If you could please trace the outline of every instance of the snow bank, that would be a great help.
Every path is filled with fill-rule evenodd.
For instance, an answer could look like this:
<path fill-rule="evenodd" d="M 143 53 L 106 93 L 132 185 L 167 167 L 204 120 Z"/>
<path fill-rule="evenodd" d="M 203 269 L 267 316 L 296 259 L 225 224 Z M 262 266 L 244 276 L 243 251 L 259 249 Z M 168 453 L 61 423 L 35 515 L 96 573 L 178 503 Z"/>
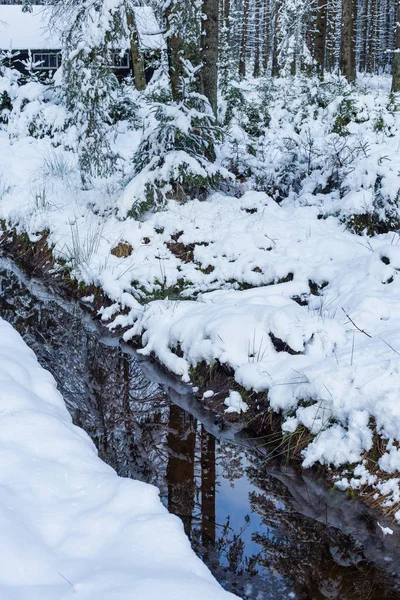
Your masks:
<path fill-rule="evenodd" d="M 202 361 L 228 364 L 240 386 L 268 395 L 270 408 L 284 416 L 283 431 L 289 434 L 304 426 L 313 434 L 313 442 L 303 451 L 304 467 L 318 462 L 338 468 L 352 464 L 353 471 L 340 480 L 341 487 L 372 485 L 388 505 L 400 502 L 400 411 L 397 399 L 400 382 L 400 349 L 397 337 L 400 329 L 400 237 L 397 231 L 373 236 L 352 234 L 345 224 L 353 214 L 398 220 L 400 179 L 398 170 L 400 114 L 383 78 L 367 81 L 368 90 L 341 88 L 341 81 L 316 84 L 277 80 L 273 89 L 281 92 L 273 98 L 266 98 L 269 120 L 260 138 L 256 157 L 264 174 L 261 185 L 271 183 L 271 194 L 248 190 L 240 198 L 216 193 L 206 201 L 169 202 L 164 210 L 141 221 L 116 219 L 123 192 L 120 173 L 106 181 L 95 180 L 92 189 L 82 191 L 74 151 L 73 131 L 67 130 L 63 144 L 57 145 L 45 135 L 40 139 L 29 136 L 30 115 L 39 105 L 41 117 L 50 129 L 61 130 L 62 110 L 53 115 L 37 86 L 25 87 L 30 93 L 30 103 L 23 102 L 23 93 L 7 82 L 14 107 L 9 123 L 0 130 L 0 217 L 36 240 L 46 230 L 54 256 L 67 266 L 70 276 L 103 289 L 114 304 L 101 312 L 112 327 L 126 327 L 125 339 L 140 338 L 144 355 L 153 354 L 174 373 L 188 381 L 192 367 Z M 116 149 L 129 174 L 130 159 L 140 143 L 141 133 L 126 122 L 119 122 Z M 372 450 L 376 434 L 380 439 L 379 470 L 384 473 L 381 481 L 374 471 L 366 475 L 365 455 Z M 218 148 L 220 161 L 235 158 L 227 145 Z M 346 169 L 331 161 L 340 149 L 339 164 L 347 156 Z"/>
<path fill-rule="evenodd" d="M 118 477 L 114 471 L 99 459 L 93 443 L 81 429 L 74 426 L 51 375 L 40 367 L 34 354 L 10 325 L 0 320 L 0 500 L 0 597 L 4 600 L 51 600 L 72 598 L 90 600 L 132 599 L 139 600 L 216 600 L 235 597 L 223 591 L 202 562 L 194 555 L 179 519 L 169 514 L 160 502 L 157 489 L 150 485 Z"/>

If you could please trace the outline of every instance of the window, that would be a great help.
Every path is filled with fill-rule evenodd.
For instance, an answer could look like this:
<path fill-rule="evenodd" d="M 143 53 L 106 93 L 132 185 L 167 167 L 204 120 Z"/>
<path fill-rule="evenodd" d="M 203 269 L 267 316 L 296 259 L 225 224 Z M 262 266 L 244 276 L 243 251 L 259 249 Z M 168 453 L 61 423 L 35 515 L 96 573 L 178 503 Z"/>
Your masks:
<path fill-rule="evenodd" d="M 35 67 L 35 69 L 42 70 L 54 70 L 58 69 L 61 64 L 61 53 L 46 53 L 33 53 L 33 63 L 41 63 Z"/>
<path fill-rule="evenodd" d="M 129 53 L 125 51 L 123 55 L 121 52 L 114 52 L 112 57 L 113 61 L 113 66 L 118 69 L 121 68 L 129 68 Z"/>

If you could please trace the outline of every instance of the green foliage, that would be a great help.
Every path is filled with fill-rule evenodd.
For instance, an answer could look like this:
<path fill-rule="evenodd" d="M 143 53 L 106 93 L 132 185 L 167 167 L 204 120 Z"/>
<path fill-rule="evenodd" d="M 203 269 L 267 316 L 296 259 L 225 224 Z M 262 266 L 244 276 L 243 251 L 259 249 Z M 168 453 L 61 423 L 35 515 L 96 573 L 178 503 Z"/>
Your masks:
<path fill-rule="evenodd" d="M 9 119 L 9 115 L 13 108 L 11 98 L 6 90 L 0 93 L 0 124 L 7 124 Z"/>
<path fill-rule="evenodd" d="M 346 136 L 350 135 L 350 131 L 349 131 L 347 126 L 352 122 L 350 121 L 356 120 L 357 116 L 354 99 L 346 97 L 340 103 L 337 115 L 332 128 L 332 133 L 335 133 L 341 136 Z"/>
<path fill-rule="evenodd" d="M 216 187 L 220 179 L 226 177 L 224 170 L 216 167 L 214 145 L 222 136 L 222 131 L 217 125 L 210 106 L 205 98 L 199 94 L 191 93 L 186 100 L 178 105 L 174 104 L 167 105 L 158 103 L 150 107 L 149 125 L 141 143 L 134 157 L 135 177 L 136 185 L 131 209 L 128 214 L 134 217 L 138 217 L 148 210 L 161 208 L 167 198 L 174 198 L 182 202 L 189 198 L 206 196 L 209 190 Z"/>
<path fill-rule="evenodd" d="M 82 180 L 85 186 L 89 183 L 91 176 L 105 177 L 113 172 L 117 158 L 111 149 L 110 129 L 116 110 L 116 93 L 118 83 L 112 69 L 112 53 L 117 47 L 124 30 L 124 25 L 120 11 L 110 11 L 103 0 L 96 0 L 92 2 L 84 2 L 78 6 L 72 16 L 70 29 L 65 33 L 63 72 L 65 101 L 77 130 L 79 162 Z"/>
<path fill-rule="evenodd" d="M 224 120 L 225 125 L 228 125 L 238 110 L 241 110 L 246 104 L 245 96 L 242 90 L 238 86 L 232 85 L 227 89 L 225 93 L 224 98 L 226 105 L 225 111 Z"/>

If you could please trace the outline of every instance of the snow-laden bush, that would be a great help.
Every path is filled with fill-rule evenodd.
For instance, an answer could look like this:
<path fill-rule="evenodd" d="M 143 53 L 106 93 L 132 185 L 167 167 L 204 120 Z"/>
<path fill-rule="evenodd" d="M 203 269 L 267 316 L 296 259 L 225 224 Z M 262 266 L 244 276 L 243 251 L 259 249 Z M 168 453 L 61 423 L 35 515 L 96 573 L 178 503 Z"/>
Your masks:
<path fill-rule="evenodd" d="M 221 137 L 222 131 L 217 125 L 211 107 L 204 96 L 191 92 L 186 99 L 178 104 L 172 103 L 168 104 L 156 103 L 149 106 L 148 115 L 145 120 L 143 138 L 134 156 L 134 176 L 125 190 L 119 205 L 119 215 L 124 218 L 127 214 L 136 218 L 147 211 L 162 207 L 168 198 L 174 198 L 182 202 L 189 198 L 198 197 L 203 198 L 215 187 L 221 179 L 227 179 L 231 177 L 228 171 L 215 162 L 215 144 Z"/>
<path fill-rule="evenodd" d="M 41 83 L 30 79 L 29 74 L 24 85 L 20 85 L 22 77 L 20 73 L 3 65 L 0 69 L 0 127 L 4 128 L 12 139 L 28 136 L 36 138 L 50 137 L 54 140 L 55 136 L 65 129 L 67 120 L 67 112 L 61 104 L 59 91 L 54 82 Z"/>
<path fill-rule="evenodd" d="M 0 55 L 0 128 L 7 126 L 11 112 L 13 108 L 13 102 L 18 90 L 18 82 L 19 76 L 16 71 L 5 66 L 5 54 Z"/>
<path fill-rule="evenodd" d="M 54 137 L 65 129 L 67 121 L 67 112 L 60 102 L 56 90 L 50 86 L 42 84 L 38 82 L 31 82 L 21 86 L 16 91 L 13 100 L 13 107 L 9 114 L 8 131 L 11 138 L 30 136 L 35 138 Z"/>
<path fill-rule="evenodd" d="M 266 192 L 277 201 L 292 201 L 318 205 L 323 215 L 340 214 L 344 221 L 358 233 L 365 229 L 370 233 L 397 229 L 400 224 L 399 199 L 400 177 L 397 165 L 398 147 L 395 142 L 400 133 L 400 115 L 396 99 L 384 86 L 386 80 L 362 82 L 357 86 L 351 86 L 343 78 L 330 76 L 323 81 L 313 77 L 300 76 L 274 80 L 264 79 L 257 87 L 253 84 L 243 85 L 227 100 L 225 113 L 229 126 L 229 136 L 222 149 L 223 163 L 254 188 Z"/>

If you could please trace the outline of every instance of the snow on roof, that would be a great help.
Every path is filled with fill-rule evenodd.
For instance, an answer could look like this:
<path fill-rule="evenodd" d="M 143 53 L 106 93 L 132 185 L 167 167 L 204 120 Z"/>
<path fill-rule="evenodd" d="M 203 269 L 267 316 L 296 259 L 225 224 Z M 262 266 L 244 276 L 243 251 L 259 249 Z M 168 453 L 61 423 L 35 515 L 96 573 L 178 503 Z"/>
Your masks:
<path fill-rule="evenodd" d="M 57 49 L 61 47 L 60 41 L 58 35 L 47 28 L 47 21 L 48 11 L 42 6 L 34 6 L 32 13 L 22 11 L 21 5 L 0 5 L 0 49 L 4 50 L 13 49 L 25 50 L 44 49 Z"/>
<path fill-rule="evenodd" d="M 58 33 L 47 26 L 49 15 L 49 8 L 39 5 L 33 6 L 33 12 L 22 12 L 21 5 L 0 5 L 0 49 L 5 50 L 11 49 L 20 50 L 59 49 L 62 45 Z M 140 42 L 142 49 L 161 49 L 164 45 L 164 41 L 152 7 L 137 7 L 134 9 Z M 126 39 L 126 48 L 129 48 L 129 41 Z"/>

